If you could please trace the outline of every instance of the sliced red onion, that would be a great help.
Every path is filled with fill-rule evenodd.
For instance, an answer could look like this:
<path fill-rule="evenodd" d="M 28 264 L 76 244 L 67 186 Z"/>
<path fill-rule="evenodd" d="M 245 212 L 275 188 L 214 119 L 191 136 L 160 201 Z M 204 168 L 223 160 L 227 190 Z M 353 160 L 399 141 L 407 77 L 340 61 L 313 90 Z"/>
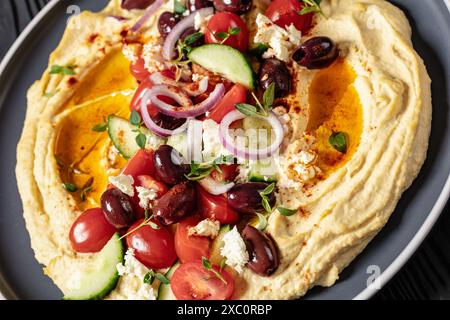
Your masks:
<path fill-rule="evenodd" d="M 188 121 L 187 121 L 181 126 L 180 127 L 173 130 L 166 129 L 161 127 L 154 122 L 149 113 L 147 104 L 142 103 L 141 106 L 141 112 L 143 120 L 147 128 L 157 135 L 163 137 L 167 137 L 181 133 L 185 131 L 188 125 Z"/>
<path fill-rule="evenodd" d="M 139 30 L 158 10 L 164 3 L 164 0 L 157 0 L 147 8 L 143 15 L 130 30 L 132 31 L 130 32 L 135 32 Z"/>
<path fill-rule="evenodd" d="M 162 85 L 156 86 L 149 90 L 148 98 L 150 98 L 151 103 L 163 113 L 176 118 L 193 118 L 203 114 L 215 107 L 225 94 L 225 86 L 221 83 L 216 85 L 215 89 L 209 96 L 209 97 L 199 104 L 192 106 L 192 101 L 190 105 L 183 101 L 187 99 L 180 93 L 176 94 L 167 87 Z M 158 98 L 159 95 L 163 96 L 167 96 L 175 100 L 181 107 L 175 107 L 162 101 Z M 148 100 L 144 96 L 143 101 L 147 102 Z M 191 101 L 188 97 L 187 100 Z"/>
<path fill-rule="evenodd" d="M 219 195 L 223 194 L 227 192 L 235 185 L 233 182 L 227 183 L 226 184 L 215 180 L 212 177 L 208 176 L 198 181 L 201 186 L 209 193 L 215 195 Z"/>
<path fill-rule="evenodd" d="M 203 8 L 199 10 L 195 11 L 175 25 L 175 26 L 171 31 L 167 37 L 164 43 L 162 54 L 164 59 L 167 61 L 173 60 L 176 56 L 175 48 L 179 39 L 185 30 L 195 26 L 195 17 L 198 13 L 201 17 L 205 17 L 213 14 L 215 10 L 211 7 L 206 7 L 208 8 Z"/>
<path fill-rule="evenodd" d="M 246 117 L 246 115 L 242 114 L 239 110 L 235 110 L 228 113 L 221 122 L 219 128 L 219 138 L 222 145 L 231 153 L 239 158 L 243 159 L 254 160 L 265 159 L 275 154 L 282 144 L 284 137 L 284 129 L 281 123 L 275 114 L 271 111 L 267 117 L 261 116 L 254 116 L 257 118 L 267 121 L 274 130 L 275 136 L 275 140 L 270 146 L 263 148 L 248 148 L 244 146 L 238 146 L 234 141 L 229 132 L 229 128 L 231 124 Z"/>
<path fill-rule="evenodd" d="M 178 86 L 190 96 L 198 96 L 206 92 L 208 88 L 209 81 L 209 77 L 204 77 L 197 83 L 192 83 L 178 82 L 170 78 L 165 76 L 158 72 L 151 74 L 150 79 L 155 85 L 159 85 L 163 84 L 173 86 Z M 195 89 L 191 87 L 198 87 Z"/>

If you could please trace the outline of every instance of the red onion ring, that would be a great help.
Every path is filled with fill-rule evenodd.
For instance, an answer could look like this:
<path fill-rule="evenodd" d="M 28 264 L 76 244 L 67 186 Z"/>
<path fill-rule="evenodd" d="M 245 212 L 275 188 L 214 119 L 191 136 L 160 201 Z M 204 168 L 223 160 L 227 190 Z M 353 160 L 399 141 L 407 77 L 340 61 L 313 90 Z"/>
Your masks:
<path fill-rule="evenodd" d="M 156 124 L 150 116 L 148 110 L 147 104 L 142 104 L 141 107 L 141 112 L 143 120 L 147 128 L 157 135 L 163 137 L 167 137 L 184 132 L 186 129 L 188 125 L 188 121 L 186 121 L 183 125 L 178 128 L 171 130 L 163 128 Z"/>
<path fill-rule="evenodd" d="M 199 10 L 195 11 L 175 25 L 175 26 L 171 31 L 165 40 L 162 52 L 163 58 L 167 61 L 174 59 L 176 54 L 175 49 L 177 42 L 185 30 L 191 27 L 194 27 L 195 23 L 195 16 L 198 14 L 203 17 L 205 17 L 214 14 L 214 10 L 211 6 L 206 8 L 203 8 Z"/>
<path fill-rule="evenodd" d="M 157 72 L 150 75 L 150 79 L 154 85 L 159 85 L 163 84 L 171 86 L 179 86 L 190 96 L 198 96 L 206 92 L 208 88 L 209 82 L 209 77 L 203 77 L 198 83 L 192 82 L 193 83 L 178 82 L 170 78 L 165 76 L 158 72 Z M 197 88 L 191 88 L 197 86 Z"/>
<path fill-rule="evenodd" d="M 131 32 L 135 32 L 139 30 L 158 10 L 164 3 L 164 0 L 156 0 L 155 2 L 148 7 L 144 13 L 144 15 L 137 21 L 135 25 L 132 26 L 131 31 Z"/>
<path fill-rule="evenodd" d="M 161 113 L 177 118 L 192 118 L 203 114 L 215 107 L 225 94 L 225 86 L 219 82 L 206 100 L 194 106 L 193 106 L 189 98 L 188 98 L 180 92 L 176 93 L 173 92 L 173 87 L 159 85 L 154 87 L 147 92 L 142 99 L 143 103 L 148 101 L 149 98 L 151 102 Z M 166 103 L 158 98 L 158 95 L 167 96 L 173 99 L 183 107 L 178 107 L 178 108 Z M 188 104 L 185 100 L 189 100 Z"/>
<path fill-rule="evenodd" d="M 215 180 L 212 177 L 208 176 L 198 181 L 199 184 L 209 193 L 213 195 L 218 195 L 223 194 L 229 191 L 235 184 L 232 182 L 224 184 Z"/>
<path fill-rule="evenodd" d="M 246 115 L 242 114 L 239 110 L 235 110 L 228 113 L 222 120 L 219 127 L 219 138 L 222 145 L 231 153 L 239 158 L 253 160 L 265 159 L 273 155 L 280 147 L 284 138 L 284 129 L 281 123 L 277 117 L 273 112 L 269 113 L 268 117 L 260 116 L 254 116 L 260 119 L 266 120 L 272 127 L 275 133 L 275 141 L 269 146 L 261 149 L 240 147 L 235 144 L 229 132 L 229 128 L 231 124 L 246 117 Z"/>

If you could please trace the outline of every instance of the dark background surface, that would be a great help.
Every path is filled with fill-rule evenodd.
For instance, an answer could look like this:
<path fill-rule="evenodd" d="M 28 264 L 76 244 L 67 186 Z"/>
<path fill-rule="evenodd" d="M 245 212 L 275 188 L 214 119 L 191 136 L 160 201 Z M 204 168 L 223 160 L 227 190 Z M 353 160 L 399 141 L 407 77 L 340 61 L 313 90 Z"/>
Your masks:
<path fill-rule="evenodd" d="M 450 205 L 448 204 L 437 224 L 426 240 L 414 256 L 390 282 L 387 286 L 382 289 L 375 297 L 375 299 L 450 299 L 450 250 L 450 218 L 448 214 Z M 0 0 L 0 59 L 3 57 L 16 38 L 29 22 L 49 0 Z M 448 38 L 443 40 L 449 42 Z"/>

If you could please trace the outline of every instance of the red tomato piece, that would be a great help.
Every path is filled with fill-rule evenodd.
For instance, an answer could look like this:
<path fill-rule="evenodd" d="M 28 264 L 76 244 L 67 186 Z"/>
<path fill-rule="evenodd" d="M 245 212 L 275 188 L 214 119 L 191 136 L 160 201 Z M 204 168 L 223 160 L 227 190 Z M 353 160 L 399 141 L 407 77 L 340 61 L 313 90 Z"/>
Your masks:
<path fill-rule="evenodd" d="M 169 191 L 169 188 L 163 183 L 156 180 L 152 177 L 148 175 L 141 175 L 137 177 L 137 185 L 140 186 L 144 187 L 148 189 L 152 189 L 156 191 L 157 195 L 156 199 L 160 199 L 163 195 Z"/>
<path fill-rule="evenodd" d="M 247 51 L 249 42 L 249 31 L 244 21 L 237 15 L 233 13 L 227 12 L 217 12 L 209 21 L 207 26 L 209 31 L 206 34 L 206 43 L 222 43 L 226 45 L 230 46 L 242 52 Z M 224 38 L 220 38 L 220 33 L 228 33 L 232 29 L 237 29 L 238 27 L 240 31 L 236 35 L 231 35 L 223 42 Z"/>
<path fill-rule="evenodd" d="M 140 149 L 130 160 L 122 172 L 122 174 L 127 175 L 132 175 L 136 182 L 138 176 L 144 175 L 148 175 L 153 176 L 155 171 L 155 168 L 153 158 L 153 150 L 146 150 Z"/>
<path fill-rule="evenodd" d="M 211 271 L 204 268 L 201 262 L 189 262 L 191 263 L 182 264 L 174 273 L 171 279 L 171 289 L 178 300 L 226 300 L 231 298 L 234 292 L 234 278 L 226 271 L 221 269 L 214 264 L 213 269 L 222 275 L 223 281 Z"/>
<path fill-rule="evenodd" d="M 232 165 L 219 165 L 221 172 L 216 170 L 214 170 L 211 174 L 212 178 L 219 182 L 223 182 L 234 181 L 238 173 L 237 170 L 238 166 L 234 164 Z"/>
<path fill-rule="evenodd" d="M 145 67 L 145 62 L 143 58 L 139 56 L 139 58 L 136 62 L 131 64 L 130 66 L 130 70 L 132 74 L 136 79 L 137 80 L 141 82 L 146 80 L 151 75 Z"/>
<path fill-rule="evenodd" d="M 193 236 L 189 236 L 188 233 L 190 228 L 196 226 L 202 219 L 198 216 L 191 216 L 181 221 L 177 226 L 175 234 L 175 249 L 178 256 L 181 262 L 183 263 L 195 261 L 201 261 L 202 257 L 208 258 L 210 254 L 210 246 L 212 241 L 208 237 Z"/>
<path fill-rule="evenodd" d="M 213 195 L 209 193 L 205 190 L 198 184 L 197 190 L 199 205 L 200 210 L 203 216 L 203 217 L 212 219 L 217 220 L 222 224 L 236 224 L 239 220 L 239 216 L 238 212 L 233 209 L 228 205 L 226 195 Z"/>
<path fill-rule="evenodd" d="M 207 117 L 218 123 L 220 123 L 225 116 L 227 114 L 231 111 L 235 109 L 235 105 L 239 103 L 243 103 L 247 102 L 247 90 L 243 85 L 236 84 L 228 91 L 222 99 L 213 110 L 212 109 Z"/>
<path fill-rule="evenodd" d="M 175 250 L 173 235 L 171 233 L 168 229 L 155 220 L 151 220 L 151 222 L 158 226 L 158 229 L 147 224 L 138 228 L 143 223 L 143 218 L 135 223 L 129 228 L 129 232 L 135 230 L 126 237 L 126 240 L 128 247 L 134 249 L 134 254 L 137 260 L 144 264 L 148 269 L 156 269 L 167 268 L 173 265 L 177 258 Z"/>
<path fill-rule="evenodd" d="M 88 253 L 99 252 L 106 244 L 117 230 L 107 221 L 101 208 L 95 208 L 93 209 L 89 209 L 84 212 L 76 219 L 71 228 L 69 234 L 69 239 L 74 250 L 80 253 Z"/>
<path fill-rule="evenodd" d="M 141 102 L 144 95 L 147 90 L 152 88 L 154 86 L 153 85 L 149 78 L 146 78 L 145 80 L 141 82 L 136 91 L 130 104 L 130 110 L 140 112 L 141 106 Z M 149 108 L 149 113 L 152 117 L 153 116 L 158 112 L 156 108 L 148 104 Z"/>
<path fill-rule="evenodd" d="M 292 24 L 300 31 L 303 33 L 307 32 L 311 28 L 313 17 L 313 13 L 310 13 L 302 15 L 300 13 L 304 5 L 303 2 L 296 0 L 274 0 L 269 6 L 266 11 L 265 15 L 270 18 L 273 22 L 282 27 L 288 26 Z"/>

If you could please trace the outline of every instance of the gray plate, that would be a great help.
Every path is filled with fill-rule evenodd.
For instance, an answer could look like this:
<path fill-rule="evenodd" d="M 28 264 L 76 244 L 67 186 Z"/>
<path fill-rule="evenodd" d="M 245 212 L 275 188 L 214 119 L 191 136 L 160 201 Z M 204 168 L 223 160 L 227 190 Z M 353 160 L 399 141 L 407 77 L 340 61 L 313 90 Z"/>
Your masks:
<path fill-rule="evenodd" d="M 382 273 L 379 278 L 381 287 L 398 271 L 415 251 L 427 234 L 443 209 L 450 193 L 450 181 L 446 184 L 450 171 L 450 129 L 448 125 L 450 121 L 449 107 L 450 93 L 449 81 L 450 77 L 450 14 L 443 0 L 396 0 L 392 2 L 398 5 L 407 13 L 414 28 L 414 46 L 424 59 L 433 82 L 433 124 L 428 158 L 420 175 L 411 188 L 404 194 L 388 224 L 357 259 L 343 272 L 339 281 L 331 288 L 315 288 L 307 295 L 308 299 L 367 299 L 376 291 L 365 287 L 368 279 L 377 265 Z M 47 65 L 48 57 L 60 41 L 68 14 L 77 8 L 69 6 L 76 4 L 83 10 L 99 10 L 106 5 L 107 0 L 93 0 L 68 1 L 62 0 L 52 2 L 37 16 L 17 41 L 0 66 L 0 148 L 2 156 L 0 170 L 0 201 L 2 208 L 0 215 L 0 290 L 7 299 L 61 299 L 61 293 L 43 273 L 42 268 L 36 261 L 30 246 L 30 240 L 24 224 L 21 203 L 17 190 L 14 172 L 16 161 L 16 145 L 19 139 L 26 110 L 25 92 L 35 80 L 40 78 Z"/>

